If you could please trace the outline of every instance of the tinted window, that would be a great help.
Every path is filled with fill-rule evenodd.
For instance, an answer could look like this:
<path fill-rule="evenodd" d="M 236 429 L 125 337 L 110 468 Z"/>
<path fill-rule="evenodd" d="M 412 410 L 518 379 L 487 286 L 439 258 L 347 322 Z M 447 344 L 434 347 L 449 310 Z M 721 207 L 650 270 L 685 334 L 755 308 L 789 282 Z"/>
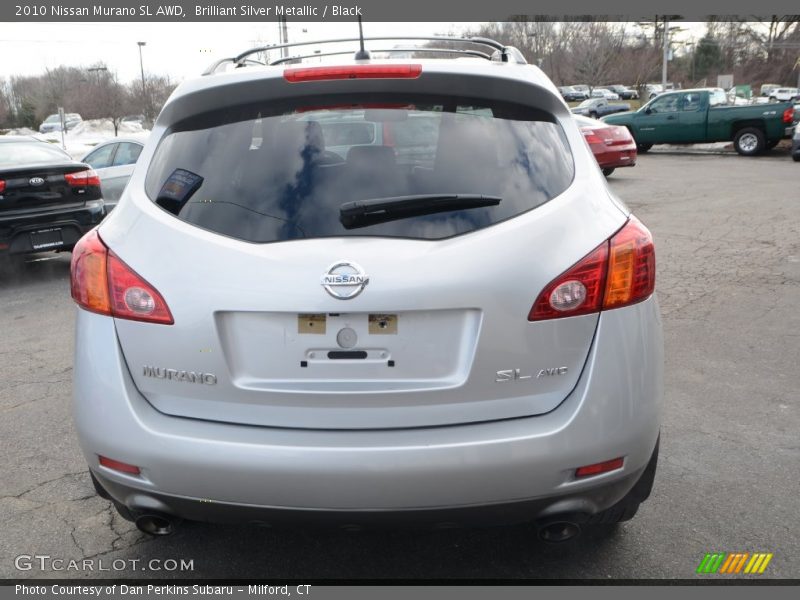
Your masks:
<path fill-rule="evenodd" d="M 131 164 L 136 162 L 142 150 L 142 145 L 131 143 L 120 143 L 114 158 L 112 166 L 118 166 Z"/>
<path fill-rule="evenodd" d="M 564 191 L 573 178 L 573 162 L 562 130 L 549 114 L 518 105 L 423 97 L 401 102 L 372 97 L 368 105 L 359 104 L 349 95 L 347 106 L 318 109 L 301 106 L 264 106 L 232 108 L 184 122 L 173 128 L 161 142 L 148 171 L 145 190 L 153 201 L 185 222 L 222 234 L 255 243 L 319 237 L 361 235 L 440 239 L 480 229 L 535 208 Z M 503 198 L 498 204 L 413 216 L 355 228 L 344 228 L 340 207 L 352 201 L 451 194 L 475 194 Z M 381 144 L 343 146 L 339 137 L 334 152 L 325 134 L 333 123 L 352 125 L 376 123 L 382 133 Z M 311 106 L 332 106 L 315 98 Z"/>
<path fill-rule="evenodd" d="M 701 106 L 701 94 L 697 92 L 683 94 L 682 109 L 684 111 L 696 111 L 700 110 Z"/>
<path fill-rule="evenodd" d="M 87 163 L 95 169 L 105 168 L 109 166 L 114 149 L 117 144 L 108 144 L 95 150 L 85 157 L 83 162 Z"/>
<path fill-rule="evenodd" d="M 669 113 L 678 111 L 678 104 L 679 94 L 671 94 L 673 95 L 664 96 L 658 99 L 654 100 L 650 107 L 651 113 Z"/>
<path fill-rule="evenodd" d="M 73 162 L 72 158 L 62 150 L 45 142 L 32 141 L 30 142 L 0 142 L 0 167 L 9 167 L 33 163 L 56 163 Z"/>

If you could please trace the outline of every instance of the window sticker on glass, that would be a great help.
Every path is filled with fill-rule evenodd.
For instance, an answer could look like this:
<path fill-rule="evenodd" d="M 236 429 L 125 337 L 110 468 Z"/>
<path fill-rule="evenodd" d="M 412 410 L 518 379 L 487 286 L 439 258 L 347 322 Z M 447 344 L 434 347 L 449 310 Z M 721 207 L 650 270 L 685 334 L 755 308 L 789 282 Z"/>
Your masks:
<path fill-rule="evenodd" d="M 157 199 L 157 203 L 163 208 L 177 215 L 189 199 L 194 193 L 203 184 L 203 177 L 184 169 L 179 168 L 174 170 L 165 182 L 158 194 Z"/>

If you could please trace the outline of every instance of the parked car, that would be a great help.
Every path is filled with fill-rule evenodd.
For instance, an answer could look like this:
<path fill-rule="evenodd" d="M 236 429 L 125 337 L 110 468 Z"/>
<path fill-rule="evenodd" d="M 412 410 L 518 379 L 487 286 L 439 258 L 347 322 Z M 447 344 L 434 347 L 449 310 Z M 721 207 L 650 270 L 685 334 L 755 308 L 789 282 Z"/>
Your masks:
<path fill-rule="evenodd" d="M 664 93 L 641 107 L 638 111 L 609 116 L 603 119 L 606 123 L 627 126 L 636 140 L 639 152 L 646 152 L 655 144 L 684 144 L 732 141 L 737 152 L 746 156 L 756 155 L 776 145 L 781 139 L 791 137 L 794 129 L 793 120 L 793 107 L 790 103 L 746 106 L 728 106 L 725 91 L 719 88 L 704 88 Z"/>
<path fill-rule="evenodd" d="M 576 115 L 575 118 L 588 144 L 604 175 L 608 178 L 617 168 L 635 166 L 637 157 L 636 143 L 626 127 L 609 125 L 601 121 Z"/>
<path fill-rule="evenodd" d="M 787 102 L 800 99 L 800 88 L 783 87 L 772 90 L 769 97 L 771 102 Z"/>
<path fill-rule="evenodd" d="M 647 84 L 645 87 L 648 99 L 652 99 L 663 93 L 664 89 L 662 85 L 658 84 Z"/>
<path fill-rule="evenodd" d="M 7 136 L 0 136 L 0 256 L 54 250 L 68 250 L 90 229 L 104 217 L 104 207 L 98 178 L 88 165 L 76 161 L 57 146 L 26 136 Z"/>
<path fill-rule="evenodd" d="M 577 84 L 571 86 L 573 90 L 584 93 L 585 94 L 587 99 L 591 97 L 591 89 L 588 85 L 582 84 Z"/>
<path fill-rule="evenodd" d="M 617 94 L 619 98 L 625 100 L 638 99 L 639 95 L 637 90 L 621 85 L 609 85 L 611 86 L 606 86 L 606 88 Z"/>
<path fill-rule="evenodd" d="M 605 98 L 593 98 L 583 102 L 576 107 L 571 109 L 574 114 L 579 115 L 587 116 L 595 119 L 602 116 L 622 112 L 629 111 L 632 107 L 627 103 L 610 104 Z"/>
<path fill-rule="evenodd" d="M 591 97 L 594 98 L 603 98 L 607 100 L 615 101 L 620 99 L 619 95 L 605 88 L 596 88 L 592 90 Z"/>
<path fill-rule="evenodd" d="M 107 212 L 111 211 L 117 204 L 134 170 L 136 163 L 143 148 L 143 144 L 141 140 L 125 138 L 114 138 L 97 146 L 81 160 L 90 165 L 95 171 L 100 179 Z"/>
<path fill-rule="evenodd" d="M 783 87 L 779 84 L 772 84 L 766 83 L 768 84 L 763 84 L 760 88 L 760 96 L 768 98 L 774 90 Z"/>
<path fill-rule="evenodd" d="M 657 461 L 663 369 L 662 335 L 655 287 L 655 253 L 651 232 L 611 195 L 577 124 L 548 78 L 513 49 L 500 45 L 503 60 L 342 60 L 330 65 L 247 67 L 182 83 L 167 101 L 119 206 L 73 252 L 71 290 L 77 304 L 73 410 L 78 437 L 98 491 L 147 534 L 170 534 L 179 519 L 276 523 L 323 520 L 351 524 L 403 518 L 417 524 L 536 521 L 543 539 L 564 540 L 585 524 L 627 521 L 651 491 Z M 435 135 L 401 156 L 386 135 L 381 145 L 352 145 L 342 162 L 331 156 L 321 121 L 365 121 L 392 125 L 395 137 L 404 127 L 435 127 Z"/>
<path fill-rule="evenodd" d="M 579 101 L 584 100 L 588 98 L 588 94 L 581 90 L 577 90 L 570 86 L 563 86 L 558 87 L 563 99 L 568 102 Z"/>
<path fill-rule="evenodd" d="M 800 162 L 800 127 L 796 127 L 792 143 L 791 156 L 795 162 Z"/>
<path fill-rule="evenodd" d="M 61 131 L 62 128 L 60 116 L 57 114 L 51 114 L 39 125 L 39 133 L 48 133 L 57 131 Z M 67 113 L 65 116 L 65 126 L 67 132 L 72 129 L 82 121 L 81 115 L 76 113 Z"/>

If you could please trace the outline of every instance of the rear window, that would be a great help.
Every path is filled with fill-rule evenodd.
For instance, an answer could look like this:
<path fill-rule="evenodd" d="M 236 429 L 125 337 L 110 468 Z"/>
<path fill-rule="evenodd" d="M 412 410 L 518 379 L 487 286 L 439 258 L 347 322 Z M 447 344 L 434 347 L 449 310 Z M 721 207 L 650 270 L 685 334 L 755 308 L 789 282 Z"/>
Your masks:
<path fill-rule="evenodd" d="M 0 167 L 9 167 L 22 166 L 27 164 L 46 163 L 55 163 L 72 162 L 72 158 L 62 150 L 45 142 L 36 141 L 24 142 L 0 142 Z"/>
<path fill-rule="evenodd" d="M 346 105 L 331 99 L 297 100 L 292 104 L 236 107 L 186 120 L 173 127 L 163 138 L 151 162 L 146 180 L 146 193 L 156 204 L 185 222 L 230 237 L 256 243 L 339 236 L 381 236 L 436 240 L 471 232 L 508 219 L 540 206 L 566 190 L 574 176 L 573 160 L 562 129 L 548 113 L 526 106 L 467 99 L 429 97 L 360 99 L 348 96 Z M 352 218 L 363 202 L 373 213 L 370 218 Z"/>

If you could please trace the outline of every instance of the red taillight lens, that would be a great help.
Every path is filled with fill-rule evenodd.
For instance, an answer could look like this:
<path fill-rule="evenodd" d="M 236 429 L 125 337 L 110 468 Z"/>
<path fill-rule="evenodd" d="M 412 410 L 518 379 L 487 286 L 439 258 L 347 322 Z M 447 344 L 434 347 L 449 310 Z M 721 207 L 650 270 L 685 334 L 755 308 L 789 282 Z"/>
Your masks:
<path fill-rule="evenodd" d="M 101 186 L 100 179 L 97 173 L 92 169 L 88 169 L 86 170 L 65 174 L 64 177 L 68 185 L 72 187 Z"/>
<path fill-rule="evenodd" d="M 391 79 L 418 78 L 422 70 L 422 64 L 383 65 L 385 64 L 369 64 L 367 65 L 355 65 L 297 68 L 289 68 L 284 71 L 284 78 L 290 83 L 326 80 L 355 79 Z"/>
<path fill-rule="evenodd" d="M 784 124 L 792 124 L 794 117 L 794 108 L 791 106 L 784 111 L 782 116 L 782 120 Z"/>
<path fill-rule="evenodd" d="M 99 464 L 110 469 L 121 472 L 134 475 L 140 475 L 140 469 L 139 467 L 105 457 L 106 456 L 98 455 Z"/>
<path fill-rule="evenodd" d="M 620 457 L 607 461 L 577 468 L 575 472 L 575 477 L 577 478 L 601 474 L 622 468 L 624 463 L 624 458 Z"/>
<path fill-rule="evenodd" d="M 608 241 L 606 241 L 559 277 L 549 284 L 540 294 L 530 311 L 528 319 L 532 321 L 579 315 L 600 311 L 604 291 L 608 254 Z"/>
<path fill-rule="evenodd" d="M 72 297 L 78 305 L 87 310 L 124 319 L 164 324 L 173 324 L 174 320 L 165 301 L 158 291 L 137 274 L 104 245 L 97 232 L 93 230 L 81 239 L 73 250 L 71 266 L 71 287 Z"/>
<path fill-rule="evenodd" d="M 3 193 L 5 189 L 6 185 L 6 184 L 5 180 L 0 180 L 0 193 Z"/>
<path fill-rule="evenodd" d="M 581 128 L 584 138 L 588 144 L 593 145 L 604 145 L 605 143 L 603 139 L 594 132 L 592 128 Z"/>
<path fill-rule="evenodd" d="M 109 251 L 108 266 L 108 275 L 111 307 L 113 316 L 119 318 L 165 324 L 173 324 L 174 321 L 165 301 L 156 289 L 149 284 L 122 261 L 111 251 Z"/>
<path fill-rule="evenodd" d="M 629 305 L 645 300 L 653 293 L 655 286 L 655 256 L 653 240 L 649 231 L 636 217 L 631 217 L 623 228 L 576 264 L 545 287 L 538 297 L 528 316 L 528 321 L 534 321 L 587 314 Z"/>

